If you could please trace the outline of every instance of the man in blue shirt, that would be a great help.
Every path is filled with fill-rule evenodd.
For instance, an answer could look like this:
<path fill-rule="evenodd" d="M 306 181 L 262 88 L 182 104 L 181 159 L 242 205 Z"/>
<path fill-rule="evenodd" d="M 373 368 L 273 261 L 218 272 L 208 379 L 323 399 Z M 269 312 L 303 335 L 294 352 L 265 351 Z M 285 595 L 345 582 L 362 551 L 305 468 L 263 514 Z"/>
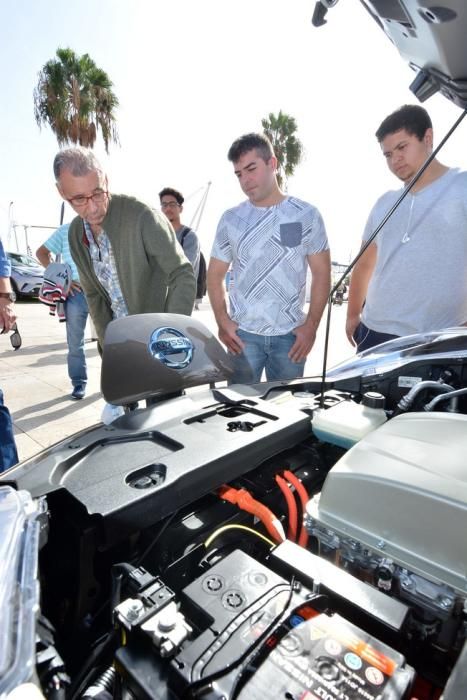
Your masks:
<path fill-rule="evenodd" d="M 65 224 L 57 229 L 37 250 L 36 256 L 45 268 L 54 261 L 52 254 L 61 256 L 61 262 L 69 265 L 72 271 L 73 280 L 69 294 L 65 303 L 66 329 L 67 334 L 68 354 L 67 360 L 68 366 L 68 373 L 73 387 L 71 397 L 77 400 L 84 398 L 87 379 L 87 371 L 84 346 L 85 340 L 85 329 L 88 316 L 88 308 L 85 296 L 81 288 L 79 281 L 78 271 L 70 252 L 68 241 L 68 234 L 69 224 Z"/>
<path fill-rule="evenodd" d="M 12 290 L 10 280 L 11 266 L 5 253 L 1 240 L 0 243 L 0 332 L 6 333 L 11 330 L 15 324 L 16 318 L 14 307 L 15 296 Z M 3 393 L 0 389 L 0 471 L 4 471 L 18 462 L 18 457 L 13 434 L 13 428 L 10 414 L 3 402 Z"/>

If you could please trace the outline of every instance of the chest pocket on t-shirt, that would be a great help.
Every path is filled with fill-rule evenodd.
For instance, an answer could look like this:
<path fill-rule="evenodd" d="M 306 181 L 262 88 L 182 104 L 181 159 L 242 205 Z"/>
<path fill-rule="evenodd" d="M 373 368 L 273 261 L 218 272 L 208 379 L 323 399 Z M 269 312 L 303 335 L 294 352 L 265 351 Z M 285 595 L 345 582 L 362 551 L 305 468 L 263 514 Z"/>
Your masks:
<path fill-rule="evenodd" d="M 286 247 L 296 247 L 300 245 L 302 241 L 302 223 L 298 222 L 292 222 L 280 224 L 280 236 L 281 244 Z"/>

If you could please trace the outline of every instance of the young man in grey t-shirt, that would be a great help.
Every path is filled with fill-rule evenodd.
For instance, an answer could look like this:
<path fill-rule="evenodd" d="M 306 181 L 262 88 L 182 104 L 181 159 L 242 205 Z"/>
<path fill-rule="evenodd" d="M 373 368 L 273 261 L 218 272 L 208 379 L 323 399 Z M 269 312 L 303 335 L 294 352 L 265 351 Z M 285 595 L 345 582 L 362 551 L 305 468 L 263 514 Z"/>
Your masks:
<path fill-rule="evenodd" d="M 159 192 L 159 196 L 161 209 L 174 228 L 178 242 L 180 243 L 186 256 L 193 268 L 195 279 L 198 277 L 200 261 L 200 244 L 196 233 L 190 228 L 182 224 L 181 217 L 183 210 L 184 197 L 179 191 L 169 187 L 166 187 Z"/>
<path fill-rule="evenodd" d="M 270 141 L 262 134 L 247 134 L 233 143 L 228 154 L 241 187 L 249 200 L 223 214 L 218 226 L 208 271 L 208 292 L 219 330 L 219 337 L 232 355 L 234 367 L 233 383 L 259 382 L 264 368 L 268 380 L 292 379 L 303 375 L 305 361 L 314 344 L 317 330 L 330 289 L 330 256 L 324 224 L 318 210 L 310 204 L 284 194 L 278 186 L 276 175 L 277 162 Z M 306 275 L 308 266 L 312 272 L 311 299 L 308 313 L 304 314 Z M 233 283 L 229 287 L 230 310 L 226 304 L 224 279 L 231 266 Z"/>
<path fill-rule="evenodd" d="M 467 323 L 467 173 L 451 169 L 434 159 L 357 263 L 352 273 L 349 291 L 346 331 L 349 340 L 359 352 L 396 337 L 461 325 Z M 389 168 L 406 186 L 433 151 L 433 130 L 430 118 L 426 110 L 417 105 L 405 105 L 387 117 L 377 130 L 376 135 Z M 363 237 L 364 244 L 403 191 L 399 190 L 386 193 L 377 201 L 370 214 Z"/>

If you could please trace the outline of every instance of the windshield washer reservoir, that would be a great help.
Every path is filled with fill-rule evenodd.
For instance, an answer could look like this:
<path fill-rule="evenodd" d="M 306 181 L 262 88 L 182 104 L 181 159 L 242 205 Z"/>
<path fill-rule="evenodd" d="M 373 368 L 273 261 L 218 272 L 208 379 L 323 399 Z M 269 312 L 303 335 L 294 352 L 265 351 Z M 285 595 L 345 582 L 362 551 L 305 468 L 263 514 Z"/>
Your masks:
<path fill-rule="evenodd" d="M 384 408 L 385 399 L 383 395 L 377 392 L 366 392 L 360 404 L 347 399 L 326 409 L 316 409 L 313 414 L 312 425 L 313 432 L 318 439 L 345 448 L 349 448 L 374 429 L 386 422 L 387 418 Z"/>

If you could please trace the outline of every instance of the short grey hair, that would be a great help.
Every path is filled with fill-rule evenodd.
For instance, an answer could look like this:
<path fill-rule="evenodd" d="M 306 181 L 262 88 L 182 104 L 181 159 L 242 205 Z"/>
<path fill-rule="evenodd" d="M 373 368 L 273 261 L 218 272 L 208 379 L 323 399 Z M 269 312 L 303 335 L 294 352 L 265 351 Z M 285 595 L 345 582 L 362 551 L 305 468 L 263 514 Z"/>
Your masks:
<path fill-rule="evenodd" d="M 57 183 L 63 170 L 67 170 L 75 177 L 84 176 L 91 172 L 99 172 L 104 174 L 103 168 L 92 150 L 82 147 L 70 147 L 62 150 L 58 152 L 54 159 L 53 168 Z"/>

